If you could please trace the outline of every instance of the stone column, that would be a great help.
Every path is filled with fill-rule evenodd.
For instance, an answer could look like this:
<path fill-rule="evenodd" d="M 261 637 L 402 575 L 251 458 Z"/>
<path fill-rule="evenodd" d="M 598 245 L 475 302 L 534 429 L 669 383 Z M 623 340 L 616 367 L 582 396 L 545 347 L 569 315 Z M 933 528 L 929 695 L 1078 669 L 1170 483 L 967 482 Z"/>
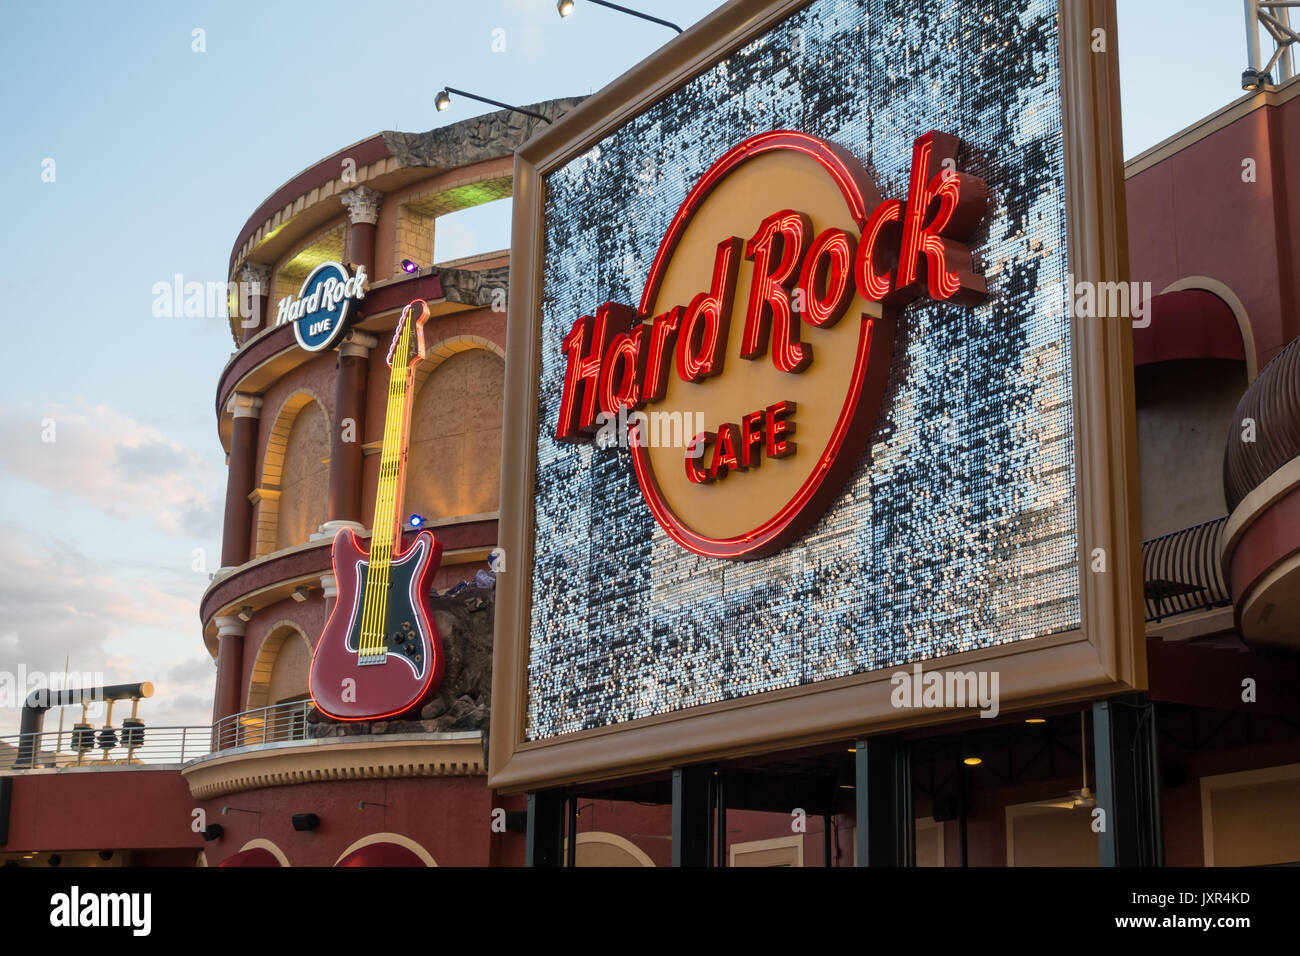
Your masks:
<path fill-rule="evenodd" d="M 239 340 L 241 344 L 251 338 L 270 324 L 269 312 L 271 287 L 270 282 L 272 268 L 270 264 L 255 262 L 245 262 L 241 268 L 239 274 L 239 281 L 248 285 L 251 293 L 250 300 L 252 314 L 246 317 L 242 316 L 238 319 L 239 329 Z M 241 291 L 239 308 L 243 308 L 244 298 Z"/>
<path fill-rule="evenodd" d="M 218 629 L 217 679 L 214 699 L 213 724 L 242 710 L 240 704 L 243 670 L 243 647 L 246 623 L 236 616 L 220 616 L 215 619 Z M 223 736 L 216 746 L 227 747 L 236 745 L 236 730 L 223 728 Z"/>
<path fill-rule="evenodd" d="M 378 343 L 376 336 L 354 329 L 348 332 L 340 345 L 336 377 L 335 410 L 330 449 L 328 519 L 319 529 L 320 535 L 332 537 L 342 528 L 350 527 L 358 531 L 364 530 L 362 519 L 363 436 L 364 432 L 368 365 L 370 352 Z"/>
<path fill-rule="evenodd" d="M 365 267 L 367 274 L 373 279 L 375 275 L 374 254 L 376 227 L 383 193 L 362 185 L 340 195 L 340 201 L 348 209 L 350 221 L 348 233 L 346 257 L 348 262 Z"/>
<path fill-rule="evenodd" d="M 225 569 L 241 565 L 250 559 L 253 507 L 250 496 L 255 486 L 256 458 L 259 420 L 262 401 L 260 396 L 236 392 L 230 400 L 226 409 L 233 413 L 221 558 L 221 567 Z"/>

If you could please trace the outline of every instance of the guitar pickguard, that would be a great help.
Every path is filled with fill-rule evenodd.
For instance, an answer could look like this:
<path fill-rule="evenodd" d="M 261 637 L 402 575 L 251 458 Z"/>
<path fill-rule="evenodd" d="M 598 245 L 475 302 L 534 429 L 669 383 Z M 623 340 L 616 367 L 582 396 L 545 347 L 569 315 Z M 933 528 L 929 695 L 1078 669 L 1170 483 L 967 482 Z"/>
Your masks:
<path fill-rule="evenodd" d="M 423 541 L 419 541 L 410 550 L 389 564 L 388 593 L 382 630 L 384 641 L 383 656 L 373 660 L 358 660 L 359 666 L 382 666 L 395 658 L 408 666 L 417 680 L 423 680 L 431 663 L 431 640 L 415 589 L 421 576 L 420 571 L 427 557 L 428 547 Z M 346 649 L 353 654 L 359 654 L 362 615 L 361 611 L 370 562 L 359 558 L 356 562 L 357 587 L 351 617 L 352 625 L 345 642 Z"/>

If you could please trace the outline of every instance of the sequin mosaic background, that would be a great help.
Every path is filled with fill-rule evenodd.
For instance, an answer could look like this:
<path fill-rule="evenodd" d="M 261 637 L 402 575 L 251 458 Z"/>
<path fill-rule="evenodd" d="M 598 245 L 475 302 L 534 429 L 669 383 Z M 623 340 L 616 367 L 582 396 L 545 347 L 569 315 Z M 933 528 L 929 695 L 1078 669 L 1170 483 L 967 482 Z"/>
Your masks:
<path fill-rule="evenodd" d="M 1059 632 L 1079 627 L 1069 336 L 1062 303 L 1066 260 L 1056 0 L 817 0 L 547 177 L 533 575 L 526 737 L 540 739 L 698 705 Z M 636 304 L 660 238 L 690 187 L 717 157 L 746 135 L 775 127 L 802 130 L 845 146 L 868 165 L 885 197 L 905 197 L 913 138 L 933 128 L 953 133 L 964 141 L 958 167 L 986 180 L 990 196 L 984 222 L 971 244 L 991 295 L 974 310 L 922 300 L 900 312 L 891 379 L 868 453 L 830 510 L 801 541 L 768 558 L 743 563 L 706 559 L 677 546 L 658 527 L 641 497 L 628 452 L 552 440 L 564 372 L 561 341 L 574 319 L 607 299 Z"/>

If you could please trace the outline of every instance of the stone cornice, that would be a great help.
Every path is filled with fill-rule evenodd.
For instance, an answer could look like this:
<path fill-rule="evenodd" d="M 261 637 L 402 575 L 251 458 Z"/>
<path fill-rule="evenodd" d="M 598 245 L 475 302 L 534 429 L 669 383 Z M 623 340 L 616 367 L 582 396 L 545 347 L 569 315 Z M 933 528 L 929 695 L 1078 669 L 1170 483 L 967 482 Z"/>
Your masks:
<path fill-rule="evenodd" d="M 421 735 L 402 734 L 314 739 L 241 748 L 203 757 L 186 765 L 181 772 L 194 798 L 202 800 L 254 789 L 329 781 L 384 778 L 482 775 L 484 771 L 481 733 L 477 732 Z"/>

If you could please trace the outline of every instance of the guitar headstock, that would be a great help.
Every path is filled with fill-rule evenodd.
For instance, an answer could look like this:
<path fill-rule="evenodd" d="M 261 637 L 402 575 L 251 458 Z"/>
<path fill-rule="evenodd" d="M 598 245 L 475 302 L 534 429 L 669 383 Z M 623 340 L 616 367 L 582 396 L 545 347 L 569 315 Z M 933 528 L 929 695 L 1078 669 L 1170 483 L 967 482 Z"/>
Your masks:
<path fill-rule="evenodd" d="M 426 353 L 424 333 L 424 325 L 430 317 L 430 312 L 427 302 L 422 299 L 415 299 L 405 306 L 395 330 L 386 361 L 391 369 L 400 347 L 405 349 L 403 357 L 408 369 L 424 358 Z"/>

